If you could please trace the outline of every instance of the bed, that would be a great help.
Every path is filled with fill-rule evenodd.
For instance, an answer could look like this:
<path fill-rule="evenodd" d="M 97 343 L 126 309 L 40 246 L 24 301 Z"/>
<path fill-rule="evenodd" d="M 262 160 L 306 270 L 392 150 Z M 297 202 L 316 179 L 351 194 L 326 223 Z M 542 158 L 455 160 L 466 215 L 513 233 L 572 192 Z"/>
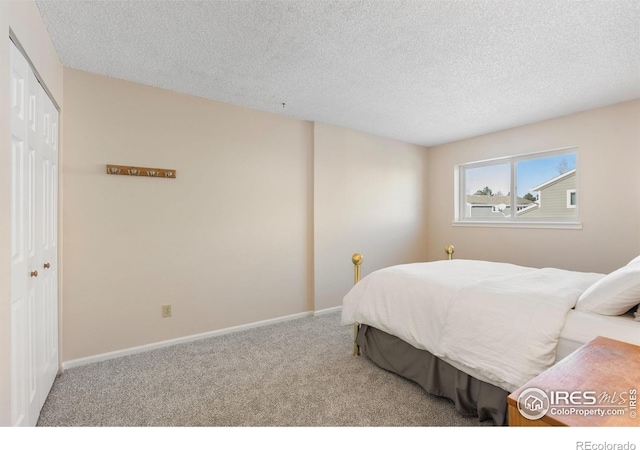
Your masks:
<path fill-rule="evenodd" d="M 343 325 L 356 324 L 355 348 L 382 368 L 396 373 L 417 383 L 430 393 L 451 399 L 460 413 L 503 425 L 507 423 L 507 395 L 590 340 L 600 335 L 640 345 L 640 313 L 633 314 L 640 300 L 640 256 L 610 274 L 579 272 L 553 268 L 533 268 L 504 263 L 461 259 L 399 265 L 375 271 L 356 283 L 343 299 L 342 320 Z M 354 256 L 357 282 L 362 258 Z"/>

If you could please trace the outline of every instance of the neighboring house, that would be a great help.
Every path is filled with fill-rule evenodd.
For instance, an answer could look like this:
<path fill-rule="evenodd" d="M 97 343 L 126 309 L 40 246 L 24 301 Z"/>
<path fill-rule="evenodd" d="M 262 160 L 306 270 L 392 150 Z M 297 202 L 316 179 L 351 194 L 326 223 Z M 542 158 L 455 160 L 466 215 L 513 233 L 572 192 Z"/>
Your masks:
<path fill-rule="evenodd" d="M 467 195 L 466 199 L 468 211 L 468 217 L 484 218 L 497 217 L 509 217 L 511 213 L 510 210 L 510 196 L 506 195 Z M 518 197 L 517 200 L 517 210 L 521 211 L 533 203 L 529 200 Z"/>
<path fill-rule="evenodd" d="M 531 192 L 538 192 L 538 200 L 527 207 L 517 212 L 517 216 L 538 217 L 573 217 L 576 213 L 576 169 L 574 169 L 532 188 Z"/>

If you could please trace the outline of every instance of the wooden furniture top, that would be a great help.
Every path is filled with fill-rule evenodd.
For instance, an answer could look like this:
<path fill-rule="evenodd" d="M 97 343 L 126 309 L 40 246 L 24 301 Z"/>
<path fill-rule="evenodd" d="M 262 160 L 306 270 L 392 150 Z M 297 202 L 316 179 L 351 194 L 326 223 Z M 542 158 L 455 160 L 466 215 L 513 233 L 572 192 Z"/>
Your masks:
<path fill-rule="evenodd" d="M 555 402 L 551 401 L 551 407 L 542 420 L 548 424 L 562 426 L 640 426 L 640 418 L 636 417 L 640 409 L 640 346 L 614 340 L 600 336 L 594 339 L 541 374 L 508 396 L 508 405 L 517 408 L 517 399 L 522 392 L 529 388 L 538 388 L 551 395 L 556 395 L 557 391 L 583 393 L 576 395 L 576 400 L 583 405 L 566 404 L 568 401 Z M 597 414 L 553 414 L 554 408 L 566 409 L 573 406 L 577 409 L 605 410 L 620 409 L 626 410 L 621 415 Z M 596 404 L 584 405 L 593 402 L 593 397 L 597 398 Z M 581 396 L 586 392 L 590 399 Z"/>

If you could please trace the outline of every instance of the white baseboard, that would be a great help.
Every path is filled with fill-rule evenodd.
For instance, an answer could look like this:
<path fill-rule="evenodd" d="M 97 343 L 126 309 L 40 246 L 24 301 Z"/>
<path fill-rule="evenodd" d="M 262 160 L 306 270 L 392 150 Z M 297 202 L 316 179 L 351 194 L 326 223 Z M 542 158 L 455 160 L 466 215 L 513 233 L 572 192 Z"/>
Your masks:
<path fill-rule="evenodd" d="M 318 316 L 335 312 L 340 311 L 342 310 L 342 306 L 336 306 L 338 307 L 333 307 L 314 311 L 313 314 L 314 316 Z"/>
<path fill-rule="evenodd" d="M 314 315 L 330 313 L 337 308 L 330 308 L 320 311 L 299 313 L 272 319 L 265 320 L 243 325 L 177 338 L 115 351 L 67 361 L 62 363 L 62 369 L 64 370 L 89 364 L 144 352 L 156 349 L 193 341 L 231 333 L 244 330 L 297 319 Z"/>

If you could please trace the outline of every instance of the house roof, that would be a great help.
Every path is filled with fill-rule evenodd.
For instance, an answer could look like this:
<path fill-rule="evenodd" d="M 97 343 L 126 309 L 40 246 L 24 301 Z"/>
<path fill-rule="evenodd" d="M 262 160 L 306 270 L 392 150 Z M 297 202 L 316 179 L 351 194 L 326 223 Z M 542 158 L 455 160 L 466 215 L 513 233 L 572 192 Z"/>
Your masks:
<path fill-rule="evenodd" d="M 533 202 L 525 208 L 522 209 L 516 212 L 516 215 L 520 216 L 525 214 L 536 209 L 539 209 L 540 207 L 541 206 L 537 203 Z"/>
<path fill-rule="evenodd" d="M 503 196 L 497 195 L 493 196 L 481 195 L 467 195 L 466 197 L 467 203 L 474 205 L 495 205 L 504 204 L 509 206 L 511 202 L 510 196 Z M 531 203 L 531 201 L 517 196 L 517 205 L 527 205 Z"/>
<path fill-rule="evenodd" d="M 558 176 L 541 184 L 530 189 L 530 191 L 536 191 L 543 190 L 558 182 L 575 175 L 577 169 L 573 169 Z"/>

